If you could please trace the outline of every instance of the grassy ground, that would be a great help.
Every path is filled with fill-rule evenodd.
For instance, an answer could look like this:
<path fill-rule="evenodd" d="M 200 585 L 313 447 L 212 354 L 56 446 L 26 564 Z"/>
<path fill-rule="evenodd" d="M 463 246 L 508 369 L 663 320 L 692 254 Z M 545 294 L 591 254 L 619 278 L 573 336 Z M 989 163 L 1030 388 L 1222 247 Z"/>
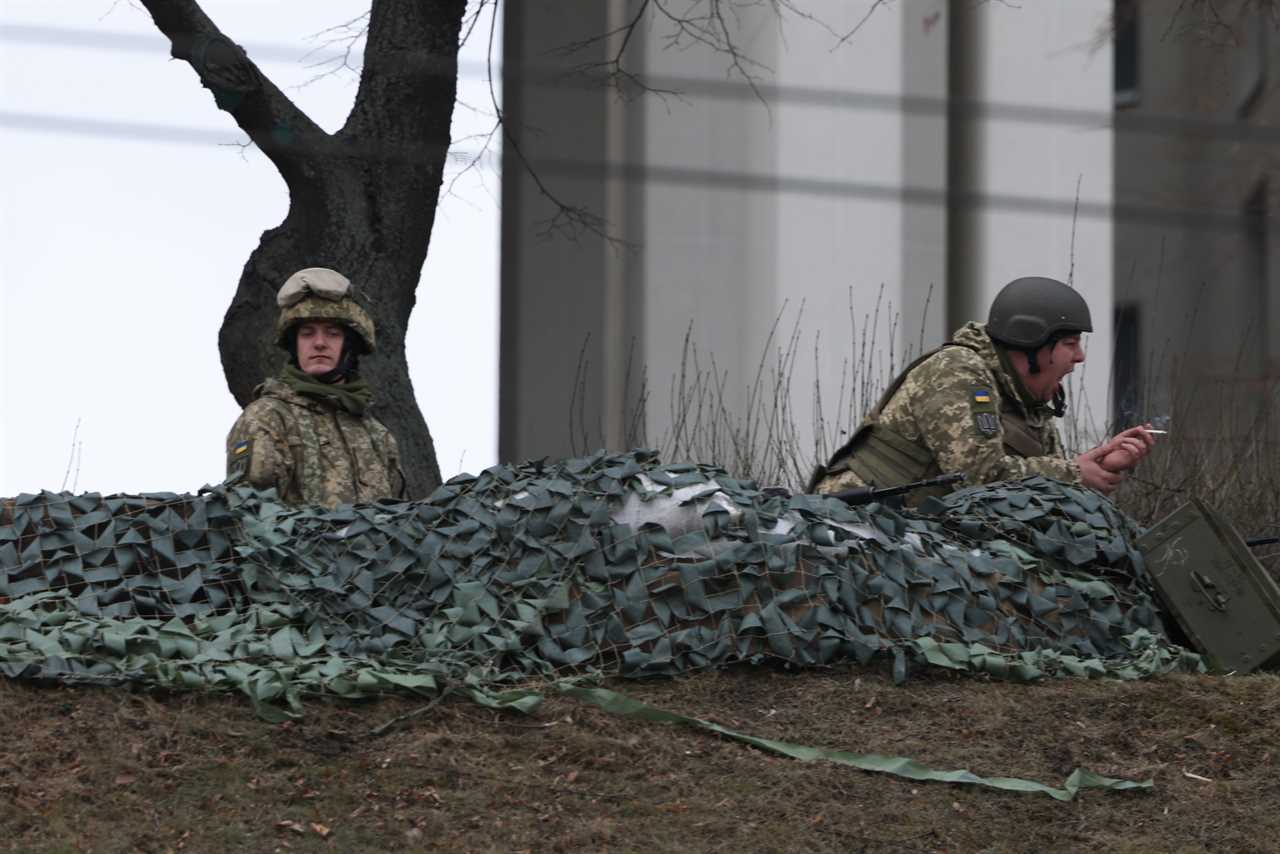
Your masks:
<path fill-rule="evenodd" d="M 1084 791 L 1074 803 L 1060 803 L 1043 795 L 907 781 L 823 763 L 803 764 L 685 728 L 634 722 L 564 699 L 549 700 L 534 717 L 494 712 L 452 699 L 375 737 L 369 731 L 423 705 L 402 697 L 363 704 L 312 702 L 302 723 L 263 724 L 237 696 L 154 695 L 0 682 L 0 711 L 13 734 L 0 749 L 0 843 L 15 851 L 426 850 L 507 851 L 647 850 L 814 851 L 1274 851 L 1280 835 L 1280 677 L 1166 677 L 1141 683 L 1062 681 L 1023 685 L 920 671 L 899 688 L 877 670 L 785 673 L 745 668 L 674 681 L 617 684 L 629 694 L 670 710 L 702 716 L 753 734 L 856 751 L 910 756 L 935 767 L 1025 777 L 1057 785 L 1079 764 L 1108 775 L 1155 779 L 1154 790 L 1128 792 Z"/>

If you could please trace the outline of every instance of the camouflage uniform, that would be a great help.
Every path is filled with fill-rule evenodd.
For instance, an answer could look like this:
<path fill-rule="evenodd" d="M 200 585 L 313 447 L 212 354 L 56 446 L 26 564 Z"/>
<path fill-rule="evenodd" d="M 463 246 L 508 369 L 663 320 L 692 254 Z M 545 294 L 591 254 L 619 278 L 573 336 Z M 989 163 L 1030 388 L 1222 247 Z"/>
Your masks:
<path fill-rule="evenodd" d="M 326 268 L 308 268 L 291 275 L 277 294 L 276 343 L 291 354 L 291 362 L 278 379 L 269 379 L 255 390 L 255 396 L 233 427 L 226 441 L 228 482 L 243 481 L 259 489 L 275 488 L 284 503 L 311 504 L 332 508 L 344 503 L 366 503 L 382 498 L 404 498 L 406 489 L 395 438 L 365 407 L 372 397 L 368 385 L 355 374 L 356 356 L 376 349 L 376 331 L 371 317 L 360 304 L 346 276 Z M 296 365 L 296 327 L 307 320 L 324 320 L 344 326 L 348 333 L 339 367 L 320 377 L 306 376 Z"/>
<path fill-rule="evenodd" d="M 275 488 L 283 501 L 290 504 L 314 504 L 331 508 L 343 503 L 370 502 L 385 497 L 404 497 L 404 485 L 395 438 L 381 422 L 369 415 L 356 416 L 337 406 L 300 394 L 278 379 L 269 379 L 256 390 L 257 398 L 246 407 L 227 437 L 228 480 L 241 479 L 259 489 Z"/>
<path fill-rule="evenodd" d="M 909 368 L 899 385 L 863 423 L 851 441 L 837 453 L 810 491 L 830 493 L 867 485 L 890 486 L 952 472 L 964 472 L 970 485 L 1039 474 L 1073 484 L 1081 483 L 1078 464 L 1067 458 L 1049 404 L 1032 399 L 1006 359 L 1001 357 L 982 323 L 971 322 L 958 331 L 950 343 Z M 928 492 L 913 494 L 908 503 L 918 503 Z"/>

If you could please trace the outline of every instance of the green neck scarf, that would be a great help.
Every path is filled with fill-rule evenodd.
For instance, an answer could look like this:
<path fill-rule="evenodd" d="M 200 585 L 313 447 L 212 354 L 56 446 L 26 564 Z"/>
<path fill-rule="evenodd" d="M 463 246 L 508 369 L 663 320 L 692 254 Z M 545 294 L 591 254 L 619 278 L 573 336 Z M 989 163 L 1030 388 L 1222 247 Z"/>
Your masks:
<path fill-rule="evenodd" d="M 288 387 L 299 394 L 345 410 L 353 415 L 361 416 L 372 401 L 372 389 L 364 379 L 348 379 L 344 384 L 323 384 L 293 365 L 285 365 L 281 379 Z"/>
<path fill-rule="evenodd" d="M 1029 413 L 1036 413 L 1041 410 L 1051 409 L 1049 403 L 1037 399 L 1029 392 L 1015 368 L 1005 348 L 998 345 L 995 348 L 1005 374 L 1017 395 L 1025 411 Z"/>

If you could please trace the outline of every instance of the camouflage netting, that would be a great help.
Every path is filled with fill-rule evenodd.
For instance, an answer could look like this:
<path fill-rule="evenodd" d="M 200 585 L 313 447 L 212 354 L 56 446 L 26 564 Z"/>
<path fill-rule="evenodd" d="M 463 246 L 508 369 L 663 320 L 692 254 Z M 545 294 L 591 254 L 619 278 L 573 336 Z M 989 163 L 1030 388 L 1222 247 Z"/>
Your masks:
<path fill-rule="evenodd" d="M 427 500 L 324 509 L 284 507 L 273 494 L 223 486 L 194 495 L 24 495 L 4 502 L 0 517 L 0 670 L 8 676 L 97 683 L 138 682 L 171 688 L 241 690 L 268 716 L 298 710 L 304 692 L 367 696 L 393 691 L 459 691 L 496 705 L 521 695 L 503 689 L 546 679 L 669 675 L 741 661 L 810 666 L 887 657 L 901 679 L 912 661 L 1027 680 L 1047 674 L 1139 676 L 1202 667 L 1198 656 L 1167 642 L 1134 542 L 1138 531 L 1111 503 L 1087 491 L 1041 478 L 964 490 L 910 513 L 809 495 L 775 496 L 708 465 L 661 465 L 652 452 L 498 467 L 450 481 Z"/>

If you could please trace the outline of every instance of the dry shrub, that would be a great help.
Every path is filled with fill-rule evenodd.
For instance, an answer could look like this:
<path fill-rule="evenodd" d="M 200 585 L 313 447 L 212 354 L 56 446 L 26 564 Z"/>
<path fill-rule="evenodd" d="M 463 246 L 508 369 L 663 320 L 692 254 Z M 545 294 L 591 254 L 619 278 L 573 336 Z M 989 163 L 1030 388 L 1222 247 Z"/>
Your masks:
<path fill-rule="evenodd" d="M 1276 411 L 1280 397 L 1280 380 L 1244 386 L 1200 381 L 1179 386 L 1180 398 L 1195 397 L 1194 411 L 1187 402 L 1175 403 L 1176 412 L 1195 412 L 1182 427 L 1175 418 L 1169 433 L 1115 496 L 1123 509 L 1144 525 L 1153 524 L 1193 497 L 1223 512 L 1245 539 L 1280 536 L 1280 414 Z M 1253 551 L 1273 573 L 1280 572 L 1280 546 L 1260 546 Z"/>
<path fill-rule="evenodd" d="M 784 325 L 786 306 L 778 315 L 761 348 L 761 356 L 750 373 L 720 366 L 714 354 L 699 349 L 691 325 L 685 336 L 679 370 L 670 380 L 667 396 L 667 429 L 654 442 L 664 460 L 692 460 L 721 466 L 735 476 L 801 491 L 816 463 L 825 461 L 848 437 L 899 370 L 924 348 L 924 326 L 918 340 L 900 349 L 901 319 L 881 289 L 873 311 L 857 316 L 850 291 L 850 333 L 839 385 L 834 394 L 822 388 L 815 365 L 823 342 L 814 335 L 815 377 L 808 416 L 798 406 L 796 367 L 805 349 L 802 304 L 789 328 Z M 1163 412 L 1156 425 L 1171 430 L 1114 497 L 1123 509 L 1143 525 L 1150 526 L 1195 496 L 1227 515 L 1246 539 L 1280 535 L 1280 379 L 1241 379 L 1250 335 L 1243 338 L 1231 381 L 1212 378 L 1187 366 L 1192 361 L 1166 343 L 1149 359 L 1155 366 L 1136 396 L 1135 411 L 1149 414 Z M 1108 430 L 1097 427 L 1098 416 L 1079 404 L 1087 399 L 1082 376 L 1068 377 L 1069 409 L 1061 428 L 1067 447 L 1077 454 L 1130 424 L 1113 416 Z M 645 428 L 650 400 L 647 379 L 642 379 L 627 419 L 629 447 L 649 446 Z M 1254 551 L 1273 572 L 1280 573 L 1280 546 L 1261 546 Z M 737 386 L 744 391 L 741 409 L 729 403 Z M 1200 322 L 1194 311 L 1188 319 L 1188 341 Z M 586 429 L 576 430 L 583 438 L 574 450 L 587 452 Z M 585 388 L 582 364 L 575 386 Z"/>
<path fill-rule="evenodd" d="M 638 394 L 626 396 L 632 401 L 625 444 L 629 447 L 656 447 L 664 460 L 694 460 L 721 466 L 737 477 L 802 491 L 817 461 L 825 461 L 847 438 L 899 370 L 923 349 L 924 324 L 916 342 L 907 342 L 900 361 L 901 316 L 885 298 L 882 285 L 872 310 L 859 317 L 855 311 L 853 292 L 849 291 L 849 336 L 837 346 L 848 348 L 837 389 L 823 389 L 817 368 L 824 344 L 819 335 L 813 335 L 814 378 L 810 413 L 797 406 L 804 396 L 797 393 L 796 367 L 806 351 L 803 302 L 788 328 L 785 324 L 788 306 L 784 305 L 768 332 L 755 367 L 719 365 L 715 354 L 698 347 L 691 323 L 684 338 L 679 369 L 669 380 L 665 431 L 651 438 L 646 428 L 651 400 L 646 370 L 641 372 Z M 575 452 L 589 451 L 588 431 L 582 421 L 585 365 L 580 360 L 571 419 L 571 444 Z M 740 390 L 743 406 L 735 405 Z M 925 307 L 926 319 L 932 286 Z"/>

